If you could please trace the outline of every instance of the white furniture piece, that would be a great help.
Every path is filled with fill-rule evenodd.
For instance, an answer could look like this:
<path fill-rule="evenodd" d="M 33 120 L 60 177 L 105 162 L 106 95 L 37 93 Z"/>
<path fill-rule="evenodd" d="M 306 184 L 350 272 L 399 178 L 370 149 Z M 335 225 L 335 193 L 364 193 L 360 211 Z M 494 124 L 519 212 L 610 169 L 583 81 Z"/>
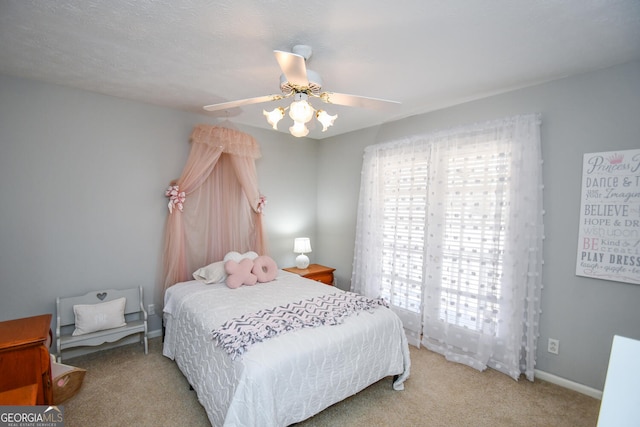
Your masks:
<path fill-rule="evenodd" d="M 62 362 L 62 352 L 66 349 L 83 346 L 97 346 L 108 342 L 111 343 L 133 334 L 140 334 L 141 341 L 144 345 L 145 354 L 148 354 L 148 341 L 147 314 L 144 308 L 142 286 L 119 290 L 113 289 L 93 291 L 81 296 L 63 297 L 56 298 L 57 325 L 56 330 L 56 346 L 58 363 Z M 92 332 L 86 334 L 74 336 L 75 322 L 74 305 L 100 304 L 122 298 L 126 298 L 124 313 L 126 323 L 124 326 Z"/>
<path fill-rule="evenodd" d="M 393 310 L 380 306 L 370 311 L 362 311 L 351 314 L 340 324 L 304 328 L 290 331 L 254 344 L 244 353 L 235 359 L 214 341 L 212 332 L 228 321 L 244 315 L 345 292 L 337 288 L 280 269 L 274 281 L 231 289 L 224 282 L 209 284 L 199 281 L 179 283 L 168 288 L 165 293 L 164 320 L 166 328 L 163 353 L 175 362 L 197 394 L 199 402 L 204 406 L 212 425 L 222 427 L 242 426 L 263 427 L 277 427 L 295 424 L 356 393 L 381 379 L 389 377 L 389 387 L 401 391 L 410 370 L 410 354 L 402 323 Z"/>
<path fill-rule="evenodd" d="M 640 425 L 640 392 L 638 386 L 640 382 L 640 341 L 616 335 L 613 340 L 612 348 L 603 393 L 597 427 L 628 427 Z"/>

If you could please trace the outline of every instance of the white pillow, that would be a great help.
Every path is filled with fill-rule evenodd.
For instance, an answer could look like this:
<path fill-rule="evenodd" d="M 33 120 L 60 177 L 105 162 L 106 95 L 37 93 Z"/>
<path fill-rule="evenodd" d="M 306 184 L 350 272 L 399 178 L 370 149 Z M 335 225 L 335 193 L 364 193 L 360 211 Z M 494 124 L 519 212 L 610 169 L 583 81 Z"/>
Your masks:
<path fill-rule="evenodd" d="M 224 261 L 219 261 L 200 268 L 193 273 L 193 278 L 196 280 L 202 281 L 206 284 L 211 284 L 223 282 L 226 280 L 227 276 L 224 266 Z"/>
<path fill-rule="evenodd" d="M 238 263 L 244 258 L 248 258 L 252 260 L 254 260 L 258 257 L 257 253 L 253 251 L 249 251 L 242 254 L 239 254 L 241 253 L 235 251 L 231 251 L 226 254 L 223 260 L 224 261 L 232 260 L 238 262 Z"/>
<path fill-rule="evenodd" d="M 75 329 L 72 335 L 76 336 L 107 329 L 120 327 L 126 325 L 124 317 L 124 313 L 126 301 L 126 297 L 122 297 L 104 303 L 81 305 L 74 305 L 73 308 L 75 316 Z"/>

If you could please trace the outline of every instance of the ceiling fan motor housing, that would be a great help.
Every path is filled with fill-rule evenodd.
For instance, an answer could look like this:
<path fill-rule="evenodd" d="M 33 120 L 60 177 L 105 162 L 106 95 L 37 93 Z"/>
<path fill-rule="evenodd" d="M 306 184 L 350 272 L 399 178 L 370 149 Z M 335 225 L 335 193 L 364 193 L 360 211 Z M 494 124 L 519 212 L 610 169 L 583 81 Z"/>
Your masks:
<path fill-rule="evenodd" d="M 280 88 L 284 94 L 288 94 L 292 92 L 310 92 L 311 94 L 318 95 L 322 88 L 322 80 L 319 74 L 312 70 L 307 69 L 306 71 L 308 80 L 308 86 L 299 86 L 293 85 L 289 82 L 283 73 L 280 77 Z"/>

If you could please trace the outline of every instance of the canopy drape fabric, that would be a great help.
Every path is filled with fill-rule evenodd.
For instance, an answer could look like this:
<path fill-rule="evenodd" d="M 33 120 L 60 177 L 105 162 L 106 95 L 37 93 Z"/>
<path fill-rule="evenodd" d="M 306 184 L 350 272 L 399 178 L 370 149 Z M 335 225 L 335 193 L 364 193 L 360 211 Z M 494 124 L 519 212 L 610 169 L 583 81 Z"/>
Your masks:
<path fill-rule="evenodd" d="M 533 381 L 540 312 L 542 281 L 543 206 L 542 165 L 539 114 L 530 114 L 466 126 L 367 147 L 364 154 L 352 278 L 352 290 L 370 297 L 384 297 L 402 319 L 409 339 L 415 346 L 422 344 L 454 361 L 482 370 L 489 366 L 516 379 L 522 374 Z"/>
<path fill-rule="evenodd" d="M 191 149 L 187 162 L 179 179 L 171 183 L 166 195 L 170 198 L 169 213 L 166 223 L 163 263 L 164 269 L 164 281 L 162 291 L 175 284 L 190 279 L 192 272 L 209 263 L 222 260 L 225 254 L 230 251 L 246 252 L 250 250 L 266 256 L 266 240 L 262 222 L 262 215 L 265 199 L 259 192 L 255 160 L 261 157 L 260 147 L 252 136 L 231 128 L 201 124 L 195 127 L 190 137 Z"/>

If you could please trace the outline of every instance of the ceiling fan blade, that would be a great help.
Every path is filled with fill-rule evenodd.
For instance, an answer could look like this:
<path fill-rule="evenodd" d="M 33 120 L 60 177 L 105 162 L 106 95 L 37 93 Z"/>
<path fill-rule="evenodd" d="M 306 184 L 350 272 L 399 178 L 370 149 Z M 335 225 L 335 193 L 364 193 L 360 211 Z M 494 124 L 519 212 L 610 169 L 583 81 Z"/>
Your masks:
<path fill-rule="evenodd" d="M 296 86 L 305 87 L 309 85 L 305 61 L 305 57 L 294 53 L 276 50 L 274 50 L 275 57 L 282 71 L 289 83 Z"/>
<path fill-rule="evenodd" d="M 217 111 L 222 110 L 229 109 L 241 106 L 254 104 L 273 101 L 279 100 L 285 97 L 281 95 L 267 95 L 264 96 L 239 100 L 204 106 L 203 109 L 207 111 Z"/>
<path fill-rule="evenodd" d="M 327 103 L 347 106 L 374 109 L 388 109 L 400 105 L 400 102 L 375 98 L 331 92 L 324 92 L 319 95 L 322 100 Z"/>

